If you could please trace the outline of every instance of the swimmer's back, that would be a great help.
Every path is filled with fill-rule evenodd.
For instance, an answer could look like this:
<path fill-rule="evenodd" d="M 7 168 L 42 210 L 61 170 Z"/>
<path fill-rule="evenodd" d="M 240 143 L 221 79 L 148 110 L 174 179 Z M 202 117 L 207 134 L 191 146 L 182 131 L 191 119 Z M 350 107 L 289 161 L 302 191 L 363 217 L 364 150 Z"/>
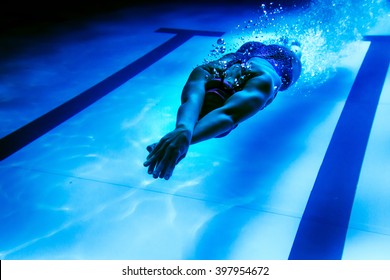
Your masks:
<path fill-rule="evenodd" d="M 278 45 L 266 45 L 260 42 L 256 42 L 248 42 L 244 44 L 238 49 L 236 53 L 240 58 L 241 61 L 246 62 L 256 57 L 266 60 L 275 70 L 281 79 L 282 83 L 280 90 L 285 90 L 297 80 L 300 75 L 301 71 L 301 64 L 300 60 L 295 53 L 290 50 L 286 47 Z"/>

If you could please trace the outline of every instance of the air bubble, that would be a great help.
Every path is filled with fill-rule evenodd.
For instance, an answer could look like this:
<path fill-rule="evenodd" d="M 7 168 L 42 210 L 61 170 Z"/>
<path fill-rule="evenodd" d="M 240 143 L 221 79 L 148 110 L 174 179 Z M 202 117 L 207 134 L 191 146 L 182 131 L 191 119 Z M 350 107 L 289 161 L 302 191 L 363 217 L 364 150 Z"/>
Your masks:
<path fill-rule="evenodd" d="M 255 16 L 240 23 L 235 30 L 236 35 L 230 49 L 221 37 L 217 42 L 211 52 L 215 57 L 231 50 L 235 51 L 243 44 L 252 40 L 264 42 L 266 44 L 282 44 L 279 38 L 285 36 L 291 40 L 296 39 L 302 43 L 302 73 L 297 84 L 301 85 L 317 86 L 321 84 L 334 74 L 341 58 L 347 53 L 351 54 L 354 51 L 344 50 L 351 47 L 351 43 L 358 41 L 380 20 L 388 16 L 388 8 L 384 0 L 334 0 L 330 1 L 314 0 L 306 6 L 295 5 L 297 9 L 293 11 L 276 2 L 272 3 L 264 1 L 260 2 Z M 251 50 L 247 49 L 245 54 L 250 55 Z M 226 45 L 226 49 L 221 47 Z"/>
<path fill-rule="evenodd" d="M 217 44 L 220 45 L 225 45 L 225 42 L 223 38 L 219 38 L 217 41 Z"/>

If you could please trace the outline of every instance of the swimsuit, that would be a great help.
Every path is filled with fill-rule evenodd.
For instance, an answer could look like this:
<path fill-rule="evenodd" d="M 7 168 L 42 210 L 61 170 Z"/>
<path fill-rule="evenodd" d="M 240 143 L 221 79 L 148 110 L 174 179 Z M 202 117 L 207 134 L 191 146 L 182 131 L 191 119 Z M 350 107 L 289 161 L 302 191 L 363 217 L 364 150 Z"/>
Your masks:
<path fill-rule="evenodd" d="M 233 87 L 227 82 L 220 79 L 215 78 L 207 82 L 205 86 L 205 92 L 206 90 L 204 102 L 199 118 L 200 119 L 210 112 L 218 108 L 223 106 L 226 100 L 235 93 Z"/>

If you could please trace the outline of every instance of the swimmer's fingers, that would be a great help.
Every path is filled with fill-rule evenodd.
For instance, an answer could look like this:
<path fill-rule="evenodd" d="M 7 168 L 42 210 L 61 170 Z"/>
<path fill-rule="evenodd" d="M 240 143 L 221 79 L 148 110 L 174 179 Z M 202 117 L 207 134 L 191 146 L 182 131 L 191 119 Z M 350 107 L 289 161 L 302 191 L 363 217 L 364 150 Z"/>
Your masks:
<path fill-rule="evenodd" d="M 153 151 L 153 155 L 150 155 L 146 161 L 144 162 L 144 166 L 149 168 L 148 169 L 148 173 L 153 175 L 154 178 L 158 178 L 164 165 L 166 164 L 167 160 L 167 151 L 162 149 L 158 150 L 157 152 L 156 149 Z"/>
<path fill-rule="evenodd" d="M 179 162 L 183 159 L 185 158 L 186 154 L 183 154 L 175 160 L 172 160 L 169 166 L 166 168 L 165 173 L 163 178 L 167 180 L 172 176 L 174 169 Z"/>
<path fill-rule="evenodd" d="M 146 160 L 143 164 L 146 168 L 147 167 L 157 162 L 159 158 L 158 155 L 153 155 L 153 156 Z"/>
<path fill-rule="evenodd" d="M 172 175 L 173 171 L 175 167 L 175 161 L 173 160 L 169 160 L 171 161 L 167 162 L 159 167 L 156 168 L 157 172 L 154 176 L 154 178 L 164 178 L 165 180 L 169 180 Z M 160 168 L 162 169 L 159 169 Z"/>
<path fill-rule="evenodd" d="M 147 167 L 151 165 L 153 161 L 154 160 L 149 160 L 151 159 L 147 160 L 142 164 L 146 167 Z"/>
<path fill-rule="evenodd" d="M 149 166 L 148 173 L 151 174 L 152 174 L 154 167 L 156 164 L 156 160 L 153 160 L 156 158 L 152 158 L 152 159 L 147 160 L 144 162 L 144 166 L 147 167 Z M 155 143 L 150 145 L 146 148 L 149 153 L 153 152 L 154 151 L 157 144 L 158 143 Z"/>
<path fill-rule="evenodd" d="M 147 157 L 147 159 L 144 163 L 145 168 L 146 167 L 149 166 L 152 162 L 159 161 L 160 157 L 162 157 L 164 153 L 164 148 L 166 145 L 166 143 L 165 143 L 161 145 L 160 146 L 160 142 L 159 144 L 155 145 L 155 147 L 150 153 Z"/>
<path fill-rule="evenodd" d="M 154 162 L 151 162 L 148 168 L 148 174 L 153 174 L 156 164 L 157 166 L 157 161 L 152 161 Z"/>
<path fill-rule="evenodd" d="M 150 150 L 151 150 L 149 155 L 147 156 L 147 160 L 148 160 L 157 154 L 158 154 L 163 150 L 167 143 L 163 139 L 156 143 L 151 145 L 147 147 L 148 152 L 150 148 Z"/>
<path fill-rule="evenodd" d="M 179 153 L 174 153 L 165 164 L 162 169 L 159 176 L 160 178 L 164 178 L 165 180 L 169 180 L 172 175 L 174 169 L 176 165 L 178 154 Z"/>
<path fill-rule="evenodd" d="M 168 158 L 172 157 L 167 155 L 157 164 L 157 165 L 153 172 L 153 176 L 155 179 L 160 178 L 165 178 L 166 171 L 170 169 L 170 167 L 172 164 L 173 160 Z"/>
<path fill-rule="evenodd" d="M 176 164 L 177 160 L 180 156 L 178 149 L 171 146 L 168 146 L 168 147 L 164 156 L 161 161 L 162 162 L 159 162 L 153 173 L 153 177 L 156 178 L 160 177 L 161 178 L 165 178 L 167 181 L 171 175 Z"/>
<path fill-rule="evenodd" d="M 149 153 L 150 153 L 156 148 L 157 144 L 158 143 L 153 143 L 155 144 L 152 144 L 148 146 L 146 147 L 148 148 L 146 148 Z"/>
<path fill-rule="evenodd" d="M 171 163 L 166 169 L 162 177 L 160 177 L 166 179 L 164 180 L 169 180 L 172 175 L 174 169 L 176 165 L 172 162 Z"/>

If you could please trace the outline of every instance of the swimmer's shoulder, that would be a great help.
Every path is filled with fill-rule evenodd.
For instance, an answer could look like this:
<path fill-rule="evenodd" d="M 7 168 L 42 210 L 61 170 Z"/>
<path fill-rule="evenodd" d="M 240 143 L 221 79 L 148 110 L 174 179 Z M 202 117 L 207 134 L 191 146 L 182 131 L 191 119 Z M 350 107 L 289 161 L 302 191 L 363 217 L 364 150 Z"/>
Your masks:
<path fill-rule="evenodd" d="M 247 60 L 247 63 L 251 70 L 255 72 L 259 71 L 259 72 L 268 70 L 268 68 L 269 68 L 273 69 L 272 65 L 266 60 L 263 58 L 255 56 L 253 56 Z"/>
<path fill-rule="evenodd" d="M 264 74 L 268 74 L 272 76 L 274 78 L 278 78 L 279 76 L 276 72 L 273 66 L 266 60 L 262 58 L 258 57 L 251 57 L 247 62 L 247 67 L 253 76 L 254 75 L 259 76 Z"/>

